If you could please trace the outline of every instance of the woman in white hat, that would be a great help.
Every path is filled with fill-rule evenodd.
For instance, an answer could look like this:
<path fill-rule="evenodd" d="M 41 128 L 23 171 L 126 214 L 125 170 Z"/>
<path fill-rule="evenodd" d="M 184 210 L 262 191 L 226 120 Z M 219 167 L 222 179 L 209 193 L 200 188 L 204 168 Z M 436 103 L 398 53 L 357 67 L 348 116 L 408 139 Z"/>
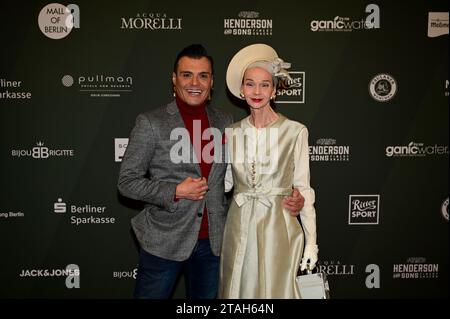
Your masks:
<path fill-rule="evenodd" d="M 246 101 L 250 109 L 251 115 L 232 125 L 227 134 L 231 163 L 225 182 L 228 190 L 234 186 L 233 199 L 227 216 L 221 258 L 219 298 L 301 298 L 295 280 L 299 266 L 303 270 L 307 268 L 313 269 L 318 259 L 318 247 L 316 241 L 316 218 L 314 205 L 315 197 L 314 191 L 310 186 L 308 136 L 307 128 L 299 122 L 293 121 L 274 111 L 270 104 L 276 95 L 276 88 L 279 78 L 290 78 L 286 70 L 290 65 L 279 58 L 274 49 L 264 44 L 254 44 L 241 49 L 232 59 L 228 67 L 226 77 L 227 86 L 233 95 Z M 292 216 L 282 205 L 283 196 L 290 194 L 293 187 L 298 188 L 305 199 L 304 207 L 300 212 L 301 225 L 296 217 Z"/>

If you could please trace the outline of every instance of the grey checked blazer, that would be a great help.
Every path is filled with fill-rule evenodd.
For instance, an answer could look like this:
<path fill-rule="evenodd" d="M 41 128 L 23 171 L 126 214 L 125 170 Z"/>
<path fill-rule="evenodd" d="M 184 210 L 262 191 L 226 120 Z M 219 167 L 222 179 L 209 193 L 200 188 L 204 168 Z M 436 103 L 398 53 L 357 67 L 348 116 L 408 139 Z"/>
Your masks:
<path fill-rule="evenodd" d="M 128 144 L 121 165 L 118 182 L 118 189 L 122 195 L 146 203 L 144 210 L 132 219 L 132 227 L 141 246 L 147 252 L 166 259 L 179 261 L 186 260 L 190 255 L 197 241 L 201 222 L 204 204 L 207 208 L 209 225 L 209 238 L 213 253 L 218 256 L 221 248 L 224 226 L 228 209 L 224 191 L 224 178 L 226 170 L 225 154 L 226 154 L 225 144 L 221 143 L 222 151 L 222 159 L 220 163 L 214 161 L 208 179 L 208 185 L 209 189 L 203 200 L 197 201 L 182 199 L 174 201 L 176 185 L 189 176 L 196 178 L 201 176 L 200 165 L 191 161 L 187 163 L 172 163 L 170 156 L 170 150 L 177 140 L 170 140 L 171 131 L 176 128 L 185 128 L 184 123 L 174 100 L 173 101 L 167 105 L 138 115 L 135 126 L 131 132 Z M 210 126 L 219 129 L 223 135 L 225 130 L 233 121 L 231 115 L 207 105 L 206 109 Z M 188 146 L 192 155 L 192 144 Z"/>

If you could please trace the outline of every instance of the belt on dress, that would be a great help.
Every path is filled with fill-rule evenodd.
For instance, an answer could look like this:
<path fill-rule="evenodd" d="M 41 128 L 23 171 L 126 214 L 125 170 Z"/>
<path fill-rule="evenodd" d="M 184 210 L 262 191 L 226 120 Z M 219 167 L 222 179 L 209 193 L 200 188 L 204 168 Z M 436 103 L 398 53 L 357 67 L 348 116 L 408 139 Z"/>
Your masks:
<path fill-rule="evenodd" d="M 234 198 L 236 202 L 236 204 L 240 207 L 247 203 L 250 200 L 256 200 L 267 207 L 273 206 L 268 197 L 271 196 L 287 195 L 291 195 L 292 191 L 292 188 L 280 188 L 274 187 L 266 189 L 260 188 L 255 188 L 239 189 L 235 190 Z"/>

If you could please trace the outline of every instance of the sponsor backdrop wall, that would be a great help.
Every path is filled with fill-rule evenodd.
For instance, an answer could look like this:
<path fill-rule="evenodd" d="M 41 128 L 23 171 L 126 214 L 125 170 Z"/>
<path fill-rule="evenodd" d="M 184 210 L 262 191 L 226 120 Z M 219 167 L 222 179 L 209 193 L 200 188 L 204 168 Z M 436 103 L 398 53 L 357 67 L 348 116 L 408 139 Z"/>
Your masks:
<path fill-rule="evenodd" d="M 292 63 L 292 82 L 280 84 L 276 108 L 288 117 L 303 123 L 309 128 L 312 185 L 315 189 L 320 256 L 319 267 L 328 274 L 332 298 L 432 298 L 449 296 L 448 159 L 449 155 L 448 72 L 448 1 L 270 1 L 242 0 L 185 2 L 167 1 L 80 1 L 60 4 L 41 1 L 6 1 L 0 5 L 1 44 L 0 75 L 0 158 L 2 170 L 0 212 L 0 298 L 132 298 L 138 258 L 138 249 L 129 221 L 142 209 L 142 204 L 120 197 L 116 187 L 120 162 L 136 117 L 141 112 L 169 102 L 172 98 L 171 73 L 176 53 L 190 43 L 203 43 L 215 59 L 215 81 L 212 104 L 232 114 L 236 121 L 248 115 L 247 110 L 227 92 L 224 80 L 227 64 L 236 51 L 246 45 L 263 42 L 273 46 L 282 58 Z M 173 293 L 176 298 L 184 297 L 184 285 L 181 279 Z"/>

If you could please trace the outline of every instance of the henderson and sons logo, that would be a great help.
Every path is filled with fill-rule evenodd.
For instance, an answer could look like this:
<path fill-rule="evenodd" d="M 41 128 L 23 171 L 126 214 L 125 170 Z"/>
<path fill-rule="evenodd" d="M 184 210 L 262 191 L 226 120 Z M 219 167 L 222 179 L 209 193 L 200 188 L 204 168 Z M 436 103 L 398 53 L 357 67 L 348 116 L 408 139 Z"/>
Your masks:
<path fill-rule="evenodd" d="M 426 257 L 409 257 L 406 261 L 406 263 L 396 264 L 393 265 L 393 279 L 435 279 L 439 277 L 439 264 L 427 262 Z"/>

